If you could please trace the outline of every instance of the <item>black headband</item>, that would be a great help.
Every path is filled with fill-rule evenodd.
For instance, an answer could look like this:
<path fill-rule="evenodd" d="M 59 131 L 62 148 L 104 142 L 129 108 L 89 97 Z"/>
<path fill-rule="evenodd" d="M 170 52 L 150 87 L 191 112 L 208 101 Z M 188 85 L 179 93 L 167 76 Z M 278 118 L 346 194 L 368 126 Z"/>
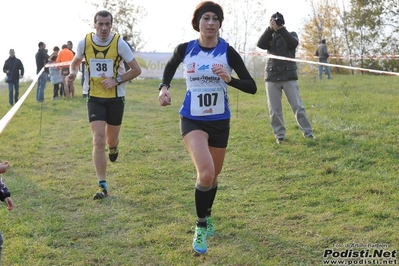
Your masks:
<path fill-rule="evenodd" d="M 224 19 L 223 15 L 223 11 L 220 7 L 213 5 L 205 5 L 200 8 L 201 9 L 196 10 L 194 18 L 192 22 L 192 24 L 193 28 L 197 31 L 199 31 L 199 21 L 204 13 L 211 12 L 213 12 L 218 18 L 220 22 L 220 27 L 221 27 L 223 19 Z"/>

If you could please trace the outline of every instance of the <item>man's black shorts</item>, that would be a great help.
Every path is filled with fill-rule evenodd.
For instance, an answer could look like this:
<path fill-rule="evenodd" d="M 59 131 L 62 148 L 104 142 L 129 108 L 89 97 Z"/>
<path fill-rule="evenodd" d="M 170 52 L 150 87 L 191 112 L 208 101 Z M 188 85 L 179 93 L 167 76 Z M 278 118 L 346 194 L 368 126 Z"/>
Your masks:
<path fill-rule="evenodd" d="M 88 102 L 87 100 L 88 114 L 89 122 L 98 121 L 105 121 L 107 124 L 117 126 L 121 125 L 124 111 L 124 97 L 111 98 L 107 98 L 89 97 Z"/>

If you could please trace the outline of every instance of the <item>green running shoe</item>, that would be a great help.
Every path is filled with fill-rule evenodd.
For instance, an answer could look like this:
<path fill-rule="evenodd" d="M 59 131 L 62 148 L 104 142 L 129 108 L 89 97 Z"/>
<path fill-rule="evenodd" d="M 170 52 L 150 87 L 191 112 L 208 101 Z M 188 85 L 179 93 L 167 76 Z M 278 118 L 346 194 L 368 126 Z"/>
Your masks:
<path fill-rule="evenodd" d="M 212 236 L 215 234 L 215 229 L 213 220 L 211 216 L 209 216 L 206 218 L 207 224 L 207 236 L 211 237 Z"/>
<path fill-rule="evenodd" d="M 196 253 L 203 254 L 207 252 L 208 248 L 206 238 L 206 233 L 207 229 L 204 227 L 202 227 L 196 226 L 193 240 L 192 244 L 193 248 Z"/>

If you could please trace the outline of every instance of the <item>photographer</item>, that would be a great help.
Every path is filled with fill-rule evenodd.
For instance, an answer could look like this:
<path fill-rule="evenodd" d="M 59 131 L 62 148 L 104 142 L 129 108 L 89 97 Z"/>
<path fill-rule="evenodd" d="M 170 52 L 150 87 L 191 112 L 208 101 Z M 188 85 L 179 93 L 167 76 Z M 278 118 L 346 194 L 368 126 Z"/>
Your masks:
<path fill-rule="evenodd" d="M 296 62 L 268 58 L 265 69 L 265 81 L 268 104 L 271 123 L 277 143 L 280 144 L 285 140 L 286 130 L 283 118 L 282 107 L 282 92 L 283 90 L 295 116 L 297 122 L 305 138 L 315 139 L 311 126 L 307 117 L 305 109 L 299 96 L 299 89 L 297 81 L 298 79 Z M 268 50 L 269 54 L 291 58 L 295 58 L 296 49 L 299 43 L 297 34 L 294 32 L 288 32 L 284 25 L 285 23 L 283 15 L 278 12 L 270 17 L 269 25 L 258 41 L 257 46 L 262 49 Z"/>

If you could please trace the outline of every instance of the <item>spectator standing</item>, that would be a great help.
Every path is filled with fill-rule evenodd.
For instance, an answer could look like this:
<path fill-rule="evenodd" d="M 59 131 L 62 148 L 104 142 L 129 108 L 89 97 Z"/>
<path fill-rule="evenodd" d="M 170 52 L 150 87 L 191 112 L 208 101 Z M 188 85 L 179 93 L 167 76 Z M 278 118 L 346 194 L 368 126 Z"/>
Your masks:
<path fill-rule="evenodd" d="M 0 200 L 6 204 L 8 210 L 11 211 L 14 207 L 13 201 L 11 198 L 11 193 L 7 187 L 3 182 L 1 174 L 5 173 L 9 168 L 10 166 L 11 165 L 7 162 L 2 162 L 4 163 L 0 163 Z M 0 233 L 0 266 L 2 263 L 1 264 L 2 259 L 2 255 L 3 237 L 1 231 Z"/>
<path fill-rule="evenodd" d="M 50 66 L 49 69 L 50 77 L 50 81 L 53 85 L 53 100 L 57 100 L 58 98 L 60 87 L 62 83 L 63 85 L 63 79 L 61 73 L 61 69 L 58 67 L 54 66 Z M 49 57 L 49 63 L 54 64 L 56 63 L 56 60 L 60 49 L 57 45 L 53 48 L 53 52 Z"/>
<path fill-rule="evenodd" d="M 65 77 L 70 74 L 69 73 L 70 62 L 73 60 L 74 56 L 73 52 L 70 50 L 66 44 L 64 44 L 63 46 L 62 44 L 62 49 L 59 53 L 56 60 L 57 63 L 65 63 L 64 65 L 60 66 L 63 79 L 64 89 L 64 94 L 67 100 L 71 97 L 74 98 L 74 94 L 75 88 L 73 83 L 68 84 L 65 79 Z"/>
<path fill-rule="evenodd" d="M 67 44 L 69 51 L 70 49 L 75 56 L 75 51 L 73 51 L 73 45 L 72 41 L 68 40 L 70 41 L 67 41 Z M 65 85 L 62 85 L 62 91 L 64 86 Z M 85 79 L 83 77 L 82 75 L 82 79 Z M 82 82 L 83 84 L 83 81 Z"/>
<path fill-rule="evenodd" d="M 304 107 L 299 95 L 298 76 L 296 63 L 292 61 L 269 58 L 266 63 L 265 72 L 265 81 L 269 112 L 271 123 L 277 143 L 280 144 L 285 140 L 286 130 L 283 117 L 282 106 L 282 92 L 284 92 L 290 105 L 300 129 L 305 138 L 315 139 L 313 132 Z M 261 36 L 257 44 L 259 48 L 268 50 L 269 54 L 291 58 L 295 58 L 295 54 L 299 41 L 296 32 L 290 32 L 286 29 L 284 17 L 281 13 L 277 12 L 271 16 L 268 27 Z"/>
<path fill-rule="evenodd" d="M 72 51 L 72 52 L 75 56 L 75 52 L 73 50 L 73 45 L 72 41 L 67 41 L 67 45 L 69 50 Z"/>
<path fill-rule="evenodd" d="M 48 76 L 48 72 L 49 70 L 45 66 L 48 62 L 49 57 L 47 53 L 46 44 L 43 42 L 39 42 L 38 45 L 39 49 L 35 55 L 37 71 L 36 73 L 39 74 L 40 71 L 44 68 L 43 72 L 42 73 L 38 78 L 37 88 L 36 99 L 39 103 L 44 101 L 44 89 L 45 89 Z"/>
<path fill-rule="evenodd" d="M 329 54 L 328 52 L 328 48 L 326 44 L 326 40 L 324 39 L 322 39 L 319 44 L 317 49 L 315 55 L 318 56 L 318 61 L 322 63 L 328 63 Z M 331 75 L 329 66 L 325 65 L 319 65 L 318 68 L 318 72 L 319 78 L 321 81 L 323 72 L 323 66 L 328 79 L 331 79 Z"/>
<path fill-rule="evenodd" d="M 12 105 L 17 102 L 19 98 L 19 80 L 23 77 L 24 73 L 24 67 L 20 59 L 16 58 L 15 55 L 15 50 L 10 48 L 9 53 L 9 57 L 5 62 L 5 63 L 3 67 L 3 72 L 6 73 L 9 92 L 9 102 L 10 106 L 14 106 Z"/>

